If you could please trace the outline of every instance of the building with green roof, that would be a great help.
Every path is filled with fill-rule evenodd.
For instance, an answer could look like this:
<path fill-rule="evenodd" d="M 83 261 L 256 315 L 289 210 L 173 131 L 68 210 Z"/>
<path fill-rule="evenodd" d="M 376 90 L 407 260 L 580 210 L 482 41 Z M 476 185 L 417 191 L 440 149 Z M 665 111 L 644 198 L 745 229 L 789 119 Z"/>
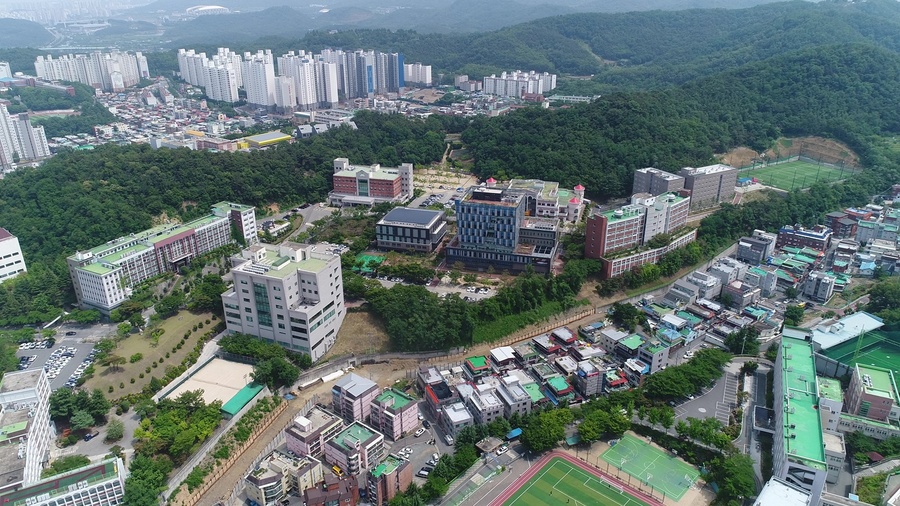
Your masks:
<path fill-rule="evenodd" d="M 857 363 L 851 371 L 851 380 L 847 390 L 847 412 L 851 414 L 885 422 L 891 418 L 897 420 L 900 409 L 900 402 L 894 374 L 892 370 L 870 365 L 865 365 Z"/>
<path fill-rule="evenodd" d="M 237 392 L 237 393 L 222 406 L 221 410 L 226 419 L 230 419 L 234 416 L 262 391 L 264 385 L 254 383 L 250 383 Z"/>
<path fill-rule="evenodd" d="M 370 421 L 373 426 L 391 440 L 395 441 L 415 431 L 419 425 L 419 414 L 418 405 L 412 397 L 401 391 L 389 387 L 375 397 L 371 405 Z"/>
<path fill-rule="evenodd" d="M 471 379 L 475 379 L 490 373 L 490 366 L 486 357 L 484 356 L 473 356 L 465 359 L 464 364 L 464 369 Z"/>
<path fill-rule="evenodd" d="M 828 470 L 826 462 L 825 447 L 821 417 L 818 408 L 819 397 L 816 377 L 815 356 L 812 343 L 806 340 L 783 336 L 775 364 L 773 387 L 776 398 L 774 443 L 773 448 L 773 475 L 811 492 L 815 505 L 823 490 Z"/>
<path fill-rule="evenodd" d="M 325 445 L 325 459 L 329 464 L 339 467 L 342 471 L 352 475 L 357 475 L 367 469 L 373 468 L 378 464 L 385 453 L 384 436 L 371 427 L 358 421 L 353 423 L 339 433 Z"/>
<path fill-rule="evenodd" d="M 0 504 L 5 506 L 70 505 L 112 506 L 123 504 L 124 484 L 129 472 L 120 458 L 112 458 L 91 464 L 20 487 L 0 493 Z"/>
<path fill-rule="evenodd" d="M 644 342 L 643 338 L 637 334 L 632 334 L 617 343 L 617 351 L 618 351 L 630 357 L 636 356 L 638 350 Z"/>
<path fill-rule="evenodd" d="M 387 505 L 395 496 L 407 489 L 413 480 L 413 467 L 409 462 L 393 455 L 388 455 L 384 460 L 368 472 L 366 483 L 368 501 L 378 506 Z"/>
<path fill-rule="evenodd" d="M 233 229 L 248 245 L 258 242 L 254 207 L 224 202 L 213 205 L 211 214 L 183 224 L 173 223 L 159 225 L 143 231 L 118 238 L 85 251 L 78 251 L 66 259 L 79 306 L 97 309 L 106 315 L 130 297 L 132 287 L 148 279 L 163 273 L 177 270 L 199 256 L 218 248 L 234 242 Z"/>

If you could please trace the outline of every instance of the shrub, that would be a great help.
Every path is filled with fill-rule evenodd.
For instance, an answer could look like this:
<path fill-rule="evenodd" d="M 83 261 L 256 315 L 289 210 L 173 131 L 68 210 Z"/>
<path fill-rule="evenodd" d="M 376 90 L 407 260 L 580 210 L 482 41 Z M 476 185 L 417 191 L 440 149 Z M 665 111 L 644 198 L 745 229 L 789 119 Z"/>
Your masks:
<path fill-rule="evenodd" d="M 197 327 L 200 329 L 202 329 L 204 325 L 203 322 L 199 322 L 201 323 L 198 323 Z"/>
<path fill-rule="evenodd" d="M 205 323 L 208 325 L 212 322 L 211 321 L 210 319 L 206 319 Z"/>
<path fill-rule="evenodd" d="M 130 383 L 133 384 L 135 383 L 135 378 L 131 377 L 133 378 L 130 378 Z"/>
<path fill-rule="evenodd" d="M 124 382 L 120 382 L 119 387 L 120 389 L 124 389 L 125 387 Z"/>
<path fill-rule="evenodd" d="M 145 372 L 148 373 L 152 372 L 151 371 L 151 367 L 149 366 L 145 368 Z"/>
<path fill-rule="evenodd" d="M 170 357 L 170 353 L 168 351 L 165 355 L 165 358 L 169 358 Z"/>
<path fill-rule="evenodd" d="M 119 406 L 122 410 L 123 412 L 127 412 L 130 410 L 131 404 L 126 400 L 122 400 L 119 404 Z"/>
<path fill-rule="evenodd" d="M 152 364 L 152 368 L 157 368 L 158 366 L 157 362 L 153 362 Z"/>
<path fill-rule="evenodd" d="M 108 388 L 108 393 L 112 393 L 114 392 L 114 388 L 111 384 Z"/>
<path fill-rule="evenodd" d="M 136 353 L 132 355 L 131 355 L 129 359 L 130 363 L 135 363 L 141 360 L 142 360 L 143 357 L 142 353 Z"/>

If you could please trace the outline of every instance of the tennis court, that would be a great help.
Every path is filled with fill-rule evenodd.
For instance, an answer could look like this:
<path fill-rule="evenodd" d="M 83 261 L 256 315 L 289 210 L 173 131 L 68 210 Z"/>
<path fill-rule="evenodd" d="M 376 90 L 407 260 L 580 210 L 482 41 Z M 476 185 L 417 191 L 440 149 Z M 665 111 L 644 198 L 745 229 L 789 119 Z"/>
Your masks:
<path fill-rule="evenodd" d="M 655 489 L 664 493 L 666 497 L 679 501 L 695 482 L 699 476 L 698 470 L 692 466 L 675 457 L 668 454 L 633 436 L 626 434 L 613 446 L 602 455 L 603 459 L 618 468 L 644 483 L 652 485 Z"/>
<path fill-rule="evenodd" d="M 502 505 L 507 506 L 526 506 L 567 504 L 571 506 L 647 506 L 647 504 L 625 493 L 623 488 L 608 481 L 560 457 L 555 457 L 547 462 L 539 472 Z"/>
<path fill-rule="evenodd" d="M 761 184 L 787 190 L 807 188 L 817 182 L 828 182 L 840 180 L 850 175 L 853 171 L 849 168 L 843 168 L 798 160 L 794 161 L 747 169 L 740 171 L 738 177 L 755 177 Z"/>
<path fill-rule="evenodd" d="M 361 253 L 355 258 L 361 264 L 360 271 L 363 273 L 369 273 L 374 272 L 373 266 L 380 265 L 385 259 L 385 257 L 380 255 L 370 255 Z"/>
<path fill-rule="evenodd" d="M 820 352 L 825 356 L 852 367 L 857 363 L 865 365 L 870 365 L 893 370 L 900 370 L 900 332 L 873 331 L 865 334 L 862 338 L 859 354 L 854 360 L 859 338 L 851 339 Z"/>

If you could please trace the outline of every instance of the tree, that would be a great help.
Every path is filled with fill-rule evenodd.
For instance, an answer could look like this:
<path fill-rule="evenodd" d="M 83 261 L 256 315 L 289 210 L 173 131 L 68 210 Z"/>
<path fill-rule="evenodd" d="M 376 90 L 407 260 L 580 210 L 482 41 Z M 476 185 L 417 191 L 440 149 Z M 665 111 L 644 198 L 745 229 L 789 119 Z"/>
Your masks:
<path fill-rule="evenodd" d="M 728 504 L 732 501 L 739 501 L 753 496 L 756 492 L 755 473 L 753 467 L 753 462 L 749 456 L 741 454 L 735 454 L 725 457 L 719 457 L 711 463 L 711 473 L 713 480 L 719 485 L 719 490 L 716 501 L 723 504 Z"/>
<path fill-rule="evenodd" d="M 84 407 L 98 423 L 103 421 L 111 406 L 111 404 L 105 397 L 102 391 L 98 389 L 94 389 L 91 393 L 88 403 Z"/>
<path fill-rule="evenodd" d="M 101 361 L 102 364 L 111 368 L 116 371 L 119 371 L 121 365 L 127 362 L 127 358 L 117 355 L 106 355 Z"/>
<path fill-rule="evenodd" d="M 49 400 L 49 409 L 51 418 L 59 420 L 68 419 L 72 414 L 75 409 L 76 403 L 76 397 L 72 390 L 68 388 L 61 388 L 51 393 Z"/>
<path fill-rule="evenodd" d="M 54 460 L 50 465 L 41 472 L 41 477 L 45 478 L 83 467 L 90 464 L 90 460 L 87 456 L 81 455 L 68 455 Z"/>
<path fill-rule="evenodd" d="M 785 296 L 789 299 L 795 299 L 797 298 L 799 294 L 799 290 L 795 287 L 791 286 L 792 287 L 789 287 L 784 290 Z"/>
<path fill-rule="evenodd" d="M 145 321 L 143 317 L 140 312 L 136 312 L 129 317 L 128 322 L 135 328 L 139 328 L 145 325 Z"/>
<path fill-rule="evenodd" d="M 190 300 L 187 306 L 191 311 L 209 311 L 221 315 L 223 307 L 221 300 L 221 294 L 225 292 L 227 288 L 225 283 L 220 276 L 213 274 L 207 274 L 201 278 L 197 284 L 191 291 L 190 296 Z"/>
<path fill-rule="evenodd" d="M 747 375 L 747 376 L 751 375 L 757 371 L 759 364 L 754 361 L 748 361 L 743 364 L 740 371 L 742 375 Z"/>
<path fill-rule="evenodd" d="M 76 431 L 84 429 L 93 426 L 95 422 L 93 417 L 87 411 L 79 410 L 74 412 L 70 419 L 71 428 Z"/>
<path fill-rule="evenodd" d="M 132 323 L 128 322 L 123 322 L 118 325 L 117 330 L 117 335 L 120 337 L 125 337 L 131 333 L 133 329 Z"/>
<path fill-rule="evenodd" d="M 785 324 L 793 326 L 799 325 L 802 321 L 804 317 L 804 309 L 797 305 L 790 305 L 785 309 L 784 318 Z"/>
<path fill-rule="evenodd" d="M 293 385 L 299 377 L 299 368 L 284 359 L 279 357 L 275 357 L 258 363 L 255 365 L 251 376 L 256 383 L 268 385 L 271 388 Z"/>
<path fill-rule="evenodd" d="M 124 435 L 124 424 L 119 418 L 114 418 L 108 423 L 106 432 L 105 441 L 108 442 L 114 442 L 118 441 L 122 439 Z"/>
<path fill-rule="evenodd" d="M 758 342 L 759 331 L 754 327 L 748 326 L 730 334 L 724 340 L 726 346 L 733 354 L 756 355 L 759 351 L 759 340 Z"/>

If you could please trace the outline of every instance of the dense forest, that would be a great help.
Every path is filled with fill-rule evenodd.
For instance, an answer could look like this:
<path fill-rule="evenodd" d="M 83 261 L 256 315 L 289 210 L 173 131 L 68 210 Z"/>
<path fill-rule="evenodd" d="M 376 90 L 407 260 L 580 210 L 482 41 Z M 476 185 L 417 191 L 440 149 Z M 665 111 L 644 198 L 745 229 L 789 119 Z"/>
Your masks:
<path fill-rule="evenodd" d="M 624 196 L 630 189 L 633 170 L 649 166 L 675 171 L 682 167 L 712 163 L 714 154 L 742 144 L 762 151 L 781 135 L 820 135 L 844 141 L 865 157 L 869 155 L 867 138 L 877 132 L 900 132 L 900 112 L 896 107 L 900 89 L 900 54 L 864 45 L 841 45 L 805 50 L 749 65 L 676 88 L 656 92 L 614 93 L 585 105 L 555 110 L 528 108 L 497 118 L 477 118 L 463 134 L 463 139 L 476 158 L 475 172 L 481 177 L 534 177 L 560 181 L 569 187 L 581 183 L 597 198 Z"/>
<path fill-rule="evenodd" d="M 58 109 L 75 109 L 80 113 L 74 116 L 60 117 L 33 117 L 31 122 L 44 126 L 47 138 L 63 136 L 78 133 L 92 133 L 94 126 L 115 121 L 115 116 L 105 107 L 96 101 L 94 91 L 91 87 L 80 83 L 67 83 L 75 87 L 75 95 L 71 96 L 47 89 L 28 87 L 12 87 L 6 93 L 0 94 L 0 98 L 9 100 L 10 104 L 7 108 L 11 114 L 29 111 L 44 111 Z"/>
<path fill-rule="evenodd" d="M 30 46 L 37 47 L 50 43 L 54 39 L 53 35 L 37 22 L 30 21 L 22 19 L 4 18 L 0 18 L 0 47 L 25 47 Z"/>

